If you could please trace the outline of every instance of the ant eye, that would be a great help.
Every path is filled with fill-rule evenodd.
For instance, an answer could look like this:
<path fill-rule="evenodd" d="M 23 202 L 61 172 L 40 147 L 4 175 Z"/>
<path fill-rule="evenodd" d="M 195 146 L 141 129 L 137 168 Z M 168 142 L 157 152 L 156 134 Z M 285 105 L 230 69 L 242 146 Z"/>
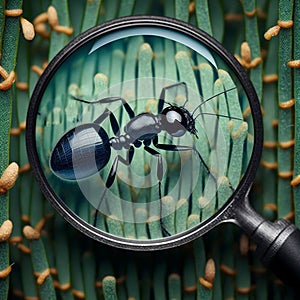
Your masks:
<path fill-rule="evenodd" d="M 185 134 L 186 130 L 186 119 L 183 113 L 181 113 L 180 109 L 176 107 L 168 107 L 163 110 L 162 115 L 163 115 L 162 122 L 164 129 L 171 135 L 175 137 L 179 137 Z"/>

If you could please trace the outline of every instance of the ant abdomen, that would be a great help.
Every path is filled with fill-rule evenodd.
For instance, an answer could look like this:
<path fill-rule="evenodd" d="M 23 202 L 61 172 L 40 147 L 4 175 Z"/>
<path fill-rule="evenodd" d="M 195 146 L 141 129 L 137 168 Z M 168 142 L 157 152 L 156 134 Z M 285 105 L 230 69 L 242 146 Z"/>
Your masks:
<path fill-rule="evenodd" d="M 50 159 L 50 166 L 55 175 L 66 180 L 76 180 L 86 178 L 97 173 L 99 171 L 106 165 L 110 158 L 111 152 L 110 144 L 108 136 L 105 130 L 100 126 L 94 123 L 89 123 L 80 125 L 72 129 L 61 137 L 52 151 Z"/>

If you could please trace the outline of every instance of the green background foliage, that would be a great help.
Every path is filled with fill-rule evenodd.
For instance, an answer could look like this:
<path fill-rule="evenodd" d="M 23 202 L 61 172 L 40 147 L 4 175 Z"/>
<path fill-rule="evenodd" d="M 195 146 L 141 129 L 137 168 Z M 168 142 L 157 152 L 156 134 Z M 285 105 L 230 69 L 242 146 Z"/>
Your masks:
<path fill-rule="evenodd" d="M 20 167 L 19 177 L 14 187 L 10 192 L 0 196 L 0 225 L 9 218 L 14 223 L 10 239 L 0 242 L 0 271 L 12 266 L 10 274 L 0 279 L 0 299 L 189 299 L 295 299 L 295 294 L 261 266 L 254 253 L 254 245 L 237 229 L 232 225 L 221 226 L 188 245 L 162 252 L 136 253 L 113 249 L 82 236 L 58 216 L 43 197 L 28 167 L 25 143 L 25 128 L 26 112 L 30 97 L 39 76 L 36 71 L 37 67 L 42 68 L 64 46 L 75 36 L 93 26 L 121 16 L 149 14 L 173 17 L 190 23 L 212 35 L 234 54 L 238 55 L 254 85 L 262 105 L 265 141 L 261 166 L 257 175 L 251 197 L 254 207 L 270 221 L 279 217 L 288 219 L 300 226 L 300 190 L 297 178 L 300 173 L 300 103 L 299 69 L 291 67 L 288 62 L 300 59 L 300 1 L 284 0 L 194 0 L 155 1 L 147 0 L 39 0 L 35 1 L 1 0 L 0 5 L 0 33 L 1 65 L 9 74 L 13 69 L 17 74 L 15 82 L 9 90 L 0 91 L 0 174 L 5 170 L 9 162 L 16 161 Z M 73 28 L 74 32 L 70 35 L 59 32 L 45 21 L 46 37 L 39 33 L 36 26 L 36 35 L 33 41 L 24 40 L 20 25 L 20 16 L 8 16 L 5 10 L 23 9 L 22 16 L 31 22 L 39 15 L 46 12 L 51 4 L 57 9 L 59 25 Z M 211 258 L 215 261 L 216 271 L 212 289 L 205 287 L 199 279 L 205 277 L 206 262 Z M 41 234 L 38 238 L 29 240 L 23 231 L 28 224 Z M 269 41 L 263 35 L 272 27 L 277 25 L 279 19 L 281 27 Z M 241 44 L 247 41 L 252 55 L 247 58 L 241 51 Z M 10 134 L 10 128 L 17 129 L 17 134 Z M 45 280 L 41 280 L 41 274 L 45 274 Z"/>

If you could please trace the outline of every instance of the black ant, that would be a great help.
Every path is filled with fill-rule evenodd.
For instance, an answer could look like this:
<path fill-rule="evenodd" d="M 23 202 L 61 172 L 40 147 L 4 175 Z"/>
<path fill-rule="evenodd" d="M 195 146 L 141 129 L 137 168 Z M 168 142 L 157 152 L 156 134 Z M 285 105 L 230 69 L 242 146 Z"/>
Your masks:
<path fill-rule="evenodd" d="M 113 162 L 105 184 L 105 189 L 100 198 L 94 218 L 93 226 L 96 226 L 98 213 L 103 200 L 107 191 L 114 182 L 119 163 L 129 166 L 132 161 L 135 147 L 138 148 L 143 145 L 144 150 L 158 158 L 157 171 L 158 187 L 158 191 L 160 202 L 160 222 L 162 230 L 165 235 L 169 235 L 162 221 L 161 184 L 163 173 L 163 164 L 162 155 L 156 149 L 171 151 L 195 151 L 205 169 L 210 173 L 209 168 L 196 148 L 192 146 L 177 145 L 169 144 L 162 144 L 158 142 L 158 134 L 164 131 L 174 137 L 181 137 L 187 132 L 197 137 L 197 131 L 195 125 L 195 119 L 200 115 L 205 114 L 241 120 L 237 118 L 216 114 L 201 112 L 194 118 L 195 112 L 206 102 L 218 96 L 235 88 L 228 89 L 205 100 L 191 113 L 184 107 L 188 100 L 186 83 L 181 82 L 163 88 L 160 95 L 158 105 L 158 114 L 146 113 L 135 114 L 125 99 L 118 97 L 109 97 L 91 102 L 75 97 L 73 99 L 82 103 L 95 104 L 106 104 L 118 101 L 121 101 L 130 119 L 123 129 L 123 133 L 121 135 L 119 125 L 113 113 L 106 107 L 104 111 L 93 123 L 88 123 L 80 125 L 72 129 L 63 135 L 55 146 L 51 154 L 50 161 L 50 166 L 55 175 L 66 180 L 78 180 L 86 178 L 96 173 L 105 167 L 110 159 L 111 153 L 111 148 L 117 150 L 126 149 L 127 153 L 125 158 L 119 155 L 116 156 Z M 183 84 L 186 94 L 186 100 L 182 107 L 170 104 L 165 109 L 165 94 L 167 89 L 175 87 Z M 109 138 L 107 132 L 99 125 L 109 116 L 111 127 L 115 136 Z"/>

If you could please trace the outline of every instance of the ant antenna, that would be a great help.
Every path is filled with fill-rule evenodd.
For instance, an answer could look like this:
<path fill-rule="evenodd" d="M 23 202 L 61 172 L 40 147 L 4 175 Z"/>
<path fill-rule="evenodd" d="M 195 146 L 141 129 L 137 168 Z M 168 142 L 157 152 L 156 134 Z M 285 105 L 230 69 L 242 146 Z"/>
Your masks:
<path fill-rule="evenodd" d="M 210 113 L 204 112 L 200 112 L 194 119 L 194 120 L 200 116 L 201 115 L 208 115 L 220 117 L 224 117 L 236 120 L 243 121 L 243 119 L 236 117 L 229 116 L 220 114 Z"/>
<path fill-rule="evenodd" d="M 184 88 L 185 99 L 186 99 L 182 106 L 179 107 L 183 107 L 184 108 L 186 104 L 187 103 L 189 98 L 188 95 L 188 91 L 187 84 L 185 82 L 182 82 L 175 84 L 169 87 L 172 87 L 182 85 Z M 166 102 L 164 102 L 168 104 L 170 103 Z M 179 95 L 181 95 L 180 93 Z M 178 87 L 177 88 L 178 90 Z"/>
<path fill-rule="evenodd" d="M 186 83 L 184 83 L 185 92 L 186 96 L 186 99 L 182 107 L 184 108 L 186 104 L 187 103 L 189 98 L 188 95 L 188 91 Z"/>
<path fill-rule="evenodd" d="M 182 107 L 184 108 L 187 102 L 188 102 L 188 98 L 187 98 Z"/>
<path fill-rule="evenodd" d="M 196 111 L 198 109 L 204 104 L 216 97 L 223 94 L 224 93 L 228 92 L 232 90 L 236 89 L 236 87 L 232 87 L 234 88 L 231 88 L 216 94 L 203 101 L 200 105 L 195 108 L 192 114 L 192 118 L 194 115 L 194 114 Z M 197 115 L 197 117 L 194 118 L 196 119 L 199 115 L 203 114 L 208 114 L 206 113 L 200 113 L 201 114 Z"/>

